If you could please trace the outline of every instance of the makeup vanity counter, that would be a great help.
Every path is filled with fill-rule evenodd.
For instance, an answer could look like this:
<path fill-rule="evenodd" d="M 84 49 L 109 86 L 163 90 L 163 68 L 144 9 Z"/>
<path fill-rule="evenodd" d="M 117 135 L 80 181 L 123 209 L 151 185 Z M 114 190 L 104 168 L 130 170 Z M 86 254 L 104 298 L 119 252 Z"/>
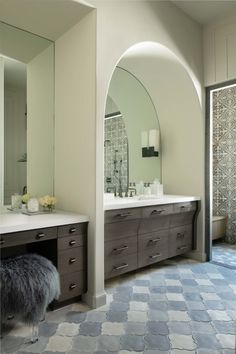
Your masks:
<path fill-rule="evenodd" d="M 106 200 L 104 204 L 105 214 L 105 229 L 104 233 L 105 243 L 105 278 L 107 279 L 175 256 L 189 252 L 196 249 L 196 223 L 197 217 L 200 207 L 200 197 L 164 195 L 161 199 L 153 198 L 148 196 L 125 198 L 117 198 Z"/>
<path fill-rule="evenodd" d="M 0 215 L 0 242 L 1 258 L 27 253 L 38 253 L 52 261 L 59 271 L 61 284 L 61 295 L 58 302 L 63 303 L 64 301 L 74 299 L 86 292 L 87 286 L 87 228 L 89 219 L 87 216 L 61 211 L 57 211 L 49 214 L 31 215 L 30 216 L 7 211 L 3 211 Z"/>

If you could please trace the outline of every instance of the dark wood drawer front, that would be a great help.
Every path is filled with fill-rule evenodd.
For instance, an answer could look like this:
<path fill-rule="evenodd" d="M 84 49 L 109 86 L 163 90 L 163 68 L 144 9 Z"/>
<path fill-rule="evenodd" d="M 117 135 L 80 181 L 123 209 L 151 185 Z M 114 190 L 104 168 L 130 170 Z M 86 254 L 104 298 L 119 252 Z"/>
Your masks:
<path fill-rule="evenodd" d="M 152 233 L 143 235 L 139 235 L 138 242 L 138 249 L 139 253 L 141 253 L 147 250 L 154 250 L 166 247 L 167 250 L 168 248 L 168 237 L 169 231 L 167 230 L 162 230 L 164 231 Z"/>
<path fill-rule="evenodd" d="M 191 250 L 192 248 L 192 229 L 193 227 L 191 223 L 190 225 L 186 225 L 181 227 L 171 229 L 170 231 L 169 242 L 169 256 L 171 257 L 177 255 L 182 254 Z"/>
<path fill-rule="evenodd" d="M 139 267 L 143 267 L 160 261 L 168 258 L 168 244 L 163 244 L 158 247 L 153 248 L 155 249 L 145 250 L 143 253 L 139 252 L 138 257 L 138 265 Z"/>
<path fill-rule="evenodd" d="M 137 269 L 137 254 L 138 253 L 126 256 L 117 258 L 116 260 L 108 258 L 106 261 L 105 266 L 105 279 L 111 278 L 124 273 Z"/>
<path fill-rule="evenodd" d="M 172 204 L 169 204 L 165 205 L 160 205 L 148 207 L 143 208 L 142 211 L 142 217 L 145 218 L 154 219 L 152 218 L 157 218 L 163 215 L 167 215 L 172 213 L 173 211 L 173 206 Z"/>
<path fill-rule="evenodd" d="M 138 231 L 139 223 L 140 225 L 140 220 L 128 220 L 130 221 L 126 221 L 117 223 L 111 223 L 105 224 L 105 231 L 104 235 L 105 241 L 119 239 L 124 237 L 125 238 L 129 236 L 136 236 Z"/>
<path fill-rule="evenodd" d="M 60 251 L 58 255 L 58 270 L 60 274 L 62 274 L 74 272 L 80 270 L 85 269 L 85 259 L 84 255 L 85 249 L 84 247 L 78 247 L 76 248 L 75 248 L 63 251 Z"/>
<path fill-rule="evenodd" d="M 181 203 L 175 204 L 173 205 L 174 213 L 181 213 L 193 211 L 196 211 L 197 207 L 197 203 L 195 202 L 184 202 L 186 203 Z"/>
<path fill-rule="evenodd" d="M 71 224 L 63 226 L 59 226 L 58 229 L 58 237 L 71 236 L 79 235 L 82 234 L 86 234 L 87 230 L 87 226 L 88 224 L 86 221 L 85 223 L 81 223 Z"/>
<path fill-rule="evenodd" d="M 171 216 L 169 215 L 164 215 L 162 216 L 158 216 L 160 217 L 142 219 L 140 225 L 139 230 L 139 234 L 149 233 L 152 232 L 164 229 L 168 229 L 170 224 L 170 220 Z"/>
<path fill-rule="evenodd" d="M 170 221 L 170 227 L 174 227 L 183 225 L 187 225 L 193 222 L 193 218 L 194 218 L 195 211 L 188 211 L 190 212 L 185 211 L 187 212 L 173 214 Z"/>
<path fill-rule="evenodd" d="M 47 228 L 31 230 L 27 231 L 4 234 L 3 233 L 0 237 L 0 246 L 1 248 L 14 246 L 37 242 L 46 240 L 55 239 L 57 238 L 57 227 L 53 227 L 51 228 Z"/>
<path fill-rule="evenodd" d="M 84 245 L 86 244 L 86 236 L 84 235 L 77 235 L 75 236 L 71 236 L 63 237 L 58 239 L 58 250 L 62 250 L 69 249 Z"/>
<path fill-rule="evenodd" d="M 59 300 L 59 302 L 75 297 L 80 295 L 86 291 L 86 285 L 85 287 L 86 282 L 86 278 L 84 270 L 79 272 L 76 272 L 67 274 L 60 277 L 61 283 L 61 294 Z"/>
<path fill-rule="evenodd" d="M 132 220 L 139 219 L 141 216 L 141 208 L 134 208 L 130 209 L 123 209 L 106 211 L 105 214 L 105 223 L 112 223 L 124 221 L 128 220 Z"/>
<path fill-rule="evenodd" d="M 105 242 L 105 261 L 107 261 L 107 257 L 111 257 L 115 260 L 120 258 L 122 256 L 137 253 L 137 236 L 127 238 L 113 241 L 111 241 Z"/>

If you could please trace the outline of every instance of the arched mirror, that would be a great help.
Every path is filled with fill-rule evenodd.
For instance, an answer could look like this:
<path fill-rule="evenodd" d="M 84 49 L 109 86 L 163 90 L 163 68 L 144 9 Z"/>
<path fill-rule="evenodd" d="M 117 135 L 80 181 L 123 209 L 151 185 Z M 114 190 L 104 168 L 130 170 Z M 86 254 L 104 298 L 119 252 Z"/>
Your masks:
<path fill-rule="evenodd" d="M 156 179 L 161 180 L 161 158 L 160 135 L 160 127 L 156 111 L 152 101 L 147 91 L 140 81 L 130 72 L 120 67 L 116 67 L 111 80 L 107 97 L 104 130 L 104 192 L 113 192 L 115 189 L 118 195 L 122 191 L 123 195 L 127 195 L 128 187 L 132 188 L 136 184 L 142 181 L 145 183 L 151 183 Z"/>

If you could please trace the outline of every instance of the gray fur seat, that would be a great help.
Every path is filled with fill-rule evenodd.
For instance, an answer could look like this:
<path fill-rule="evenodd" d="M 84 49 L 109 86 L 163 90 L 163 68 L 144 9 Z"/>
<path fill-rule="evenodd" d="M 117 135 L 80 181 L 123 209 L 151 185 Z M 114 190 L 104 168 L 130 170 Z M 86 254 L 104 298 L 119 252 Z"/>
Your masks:
<path fill-rule="evenodd" d="M 55 299 L 58 299 L 60 292 L 60 287 L 59 276 L 57 270 L 50 260 L 36 254 L 26 254 L 6 259 L 1 261 L 0 268 L 0 285 L 1 307 L 1 322 L 5 323 L 10 316 L 14 316 L 14 319 L 29 325 L 38 326 L 39 321 L 43 319 L 48 305 Z M 32 342 L 38 339 L 36 338 L 32 338 Z"/>

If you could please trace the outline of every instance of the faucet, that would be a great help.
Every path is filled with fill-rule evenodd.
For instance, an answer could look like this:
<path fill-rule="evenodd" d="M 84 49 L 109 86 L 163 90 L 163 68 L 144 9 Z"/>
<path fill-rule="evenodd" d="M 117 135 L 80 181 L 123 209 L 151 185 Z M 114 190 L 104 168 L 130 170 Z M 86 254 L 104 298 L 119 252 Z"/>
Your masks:
<path fill-rule="evenodd" d="M 121 197 L 123 197 L 122 192 L 122 181 L 121 174 L 122 170 L 121 172 L 122 168 L 122 158 L 120 161 L 119 176 L 119 181 L 118 179 L 119 183 L 119 187 L 118 192 L 119 197 L 123 198 Z"/>

